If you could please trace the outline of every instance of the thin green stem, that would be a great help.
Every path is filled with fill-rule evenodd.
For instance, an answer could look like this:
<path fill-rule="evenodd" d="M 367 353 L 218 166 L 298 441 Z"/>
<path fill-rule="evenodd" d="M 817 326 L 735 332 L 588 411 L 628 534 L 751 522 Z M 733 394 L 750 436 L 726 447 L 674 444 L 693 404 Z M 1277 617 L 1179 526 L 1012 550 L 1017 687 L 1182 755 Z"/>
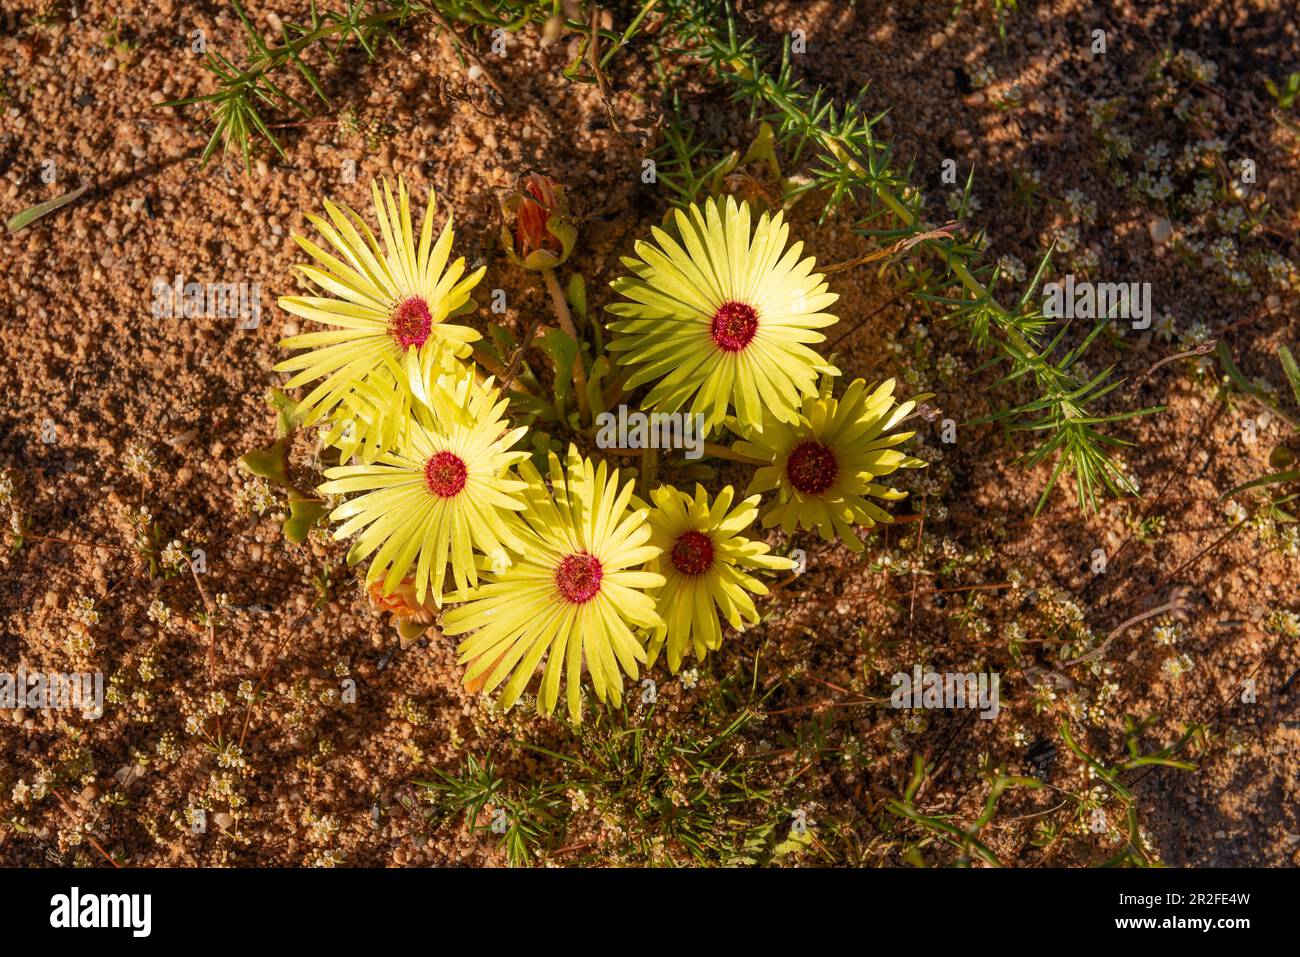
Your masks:
<path fill-rule="evenodd" d="M 581 342 L 564 294 L 553 269 L 545 268 L 542 272 L 561 330 L 575 342 L 576 352 L 573 366 L 574 386 L 581 423 L 588 423 L 591 419 L 587 391 L 587 378 L 582 353 Z"/>

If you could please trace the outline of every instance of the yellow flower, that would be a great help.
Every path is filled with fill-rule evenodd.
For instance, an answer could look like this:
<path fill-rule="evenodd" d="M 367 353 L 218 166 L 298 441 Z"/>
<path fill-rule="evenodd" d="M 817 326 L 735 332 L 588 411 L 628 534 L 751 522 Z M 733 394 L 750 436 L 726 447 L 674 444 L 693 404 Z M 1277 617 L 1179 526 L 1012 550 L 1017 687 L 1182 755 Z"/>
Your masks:
<path fill-rule="evenodd" d="M 710 431 L 722 423 L 730 406 L 748 429 L 762 430 L 765 411 L 778 422 L 793 422 L 797 417 L 801 395 L 816 396 L 819 373 L 839 374 L 807 345 L 825 339 L 818 329 L 835 323 L 836 317 L 824 311 L 836 301 L 810 257 L 801 260 L 802 242 L 785 249 L 789 231 L 781 216 L 762 215 L 751 236 L 750 207 L 729 196 L 723 205 L 712 199 L 675 214 L 678 239 L 655 226 L 652 231 L 656 243 L 637 242 L 636 255 L 622 260 L 635 275 L 614 280 L 613 289 L 628 299 L 605 307 L 620 319 L 608 325 L 617 335 L 609 349 L 624 353 L 619 362 L 635 368 L 627 389 L 655 381 L 645 403 L 659 411 L 674 412 L 689 404 L 689 412 L 705 414 Z"/>
<path fill-rule="evenodd" d="M 505 708 L 513 706 L 546 658 L 537 699 L 538 712 L 550 714 L 557 703 L 562 672 L 565 676 L 568 710 L 573 721 L 581 722 L 580 680 L 585 666 L 598 699 L 616 706 L 622 702 L 623 673 L 634 679 L 647 653 L 633 630 L 661 625 L 654 601 L 644 590 L 664 585 L 664 577 L 641 568 L 659 555 L 659 549 L 647 543 L 651 535 L 646 508 L 632 508 L 632 482 L 620 484 L 618 470 L 609 473 L 603 461 L 597 468 L 570 445 L 565 469 L 553 452 L 550 456 L 550 491 L 530 461 L 518 469 L 527 486 L 522 520 L 520 557 L 508 568 L 485 572 L 486 582 L 462 597 L 467 602 L 443 614 L 443 630 L 451 636 L 475 632 L 458 646 L 461 663 L 469 663 L 464 680 L 468 687 L 487 674 L 484 690 L 490 692 L 509 677 L 500 701 Z"/>
<path fill-rule="evenodd" d="M 470 373 L 456 381 L 445 377 L 431 388 L 432 406 L 417 404 L 414 417 L 403 428 L 398 446 L 372 463 L 329 468 L 320 491 L 327 494 L 367 492 L 336 507 L 330 518 L 344 523 L 334 534 L 339 539 L 360 532 L 348 558 L 353 564 L 374 553 L 366 578 L 367 585 L 384 577 L 384 593 L 394 593 L 414 566 L 415 602 L 423 603 L 427 592 L 439 606 L 449 560 L 456 585 L 460 590 L 478 584 L 476 550 L 500 566 L 509 562 L 507 551 L 525 547 L 516 532 L 515 513 L 524 508 L 524 485 L 509 470 L 528 454 L 509 451 L 528 430 L 509 430 L 504 415 L 507 404 L 488 383 L 479 388 Z"/>
<path fill-rule="evenodd" d="M 674 488 L 663 485 L 651 494 L 656 507 L 648 516 L 653 532 L 651 540 L 663 553 L 650 567 L 665 574 L 667 584 L 655 593 L 657 609 L 665 624 L 654 630 L 648 651 L 650 665 L 666 643 L 669 669 L 676 674 L 687 650 L 693 647 L 697 660 L 721 646 L 720 614 L 738 632 L 761 619 L 750 594 L 765 595 L 769 589 L 748 571 L 754 569 L 789 570 L 795 566 L 791 559 L 769 554 L 768 544 L 748 539 L 739 534 L 752 525 L 758 514 L 759 495 L 747 498 L 733 509 L 734 489 L 726 485 L 711 507 L 704 487 L 697 484 L 694 498 Z"/>
<path fill-rule="evenodd" d="M 868 499 L 901 500 L 907 494 L 874 481 L 901 468 L 922 467 L 927 463 L 893 449 L 913 436 L 914 432 L 889 433 L 913 411 L 917 399 L 894 406 L 892 378 L 868 394 L 865 382 L 858 378 L 838 401 L 827 392 L 806 400 L 794 424 L 777 423 L 735 445 L 736 452 L 771 464 L 759 468 L 747 491 L 751 494 L 776 490 L 777 496 L 763 508 L 763 527 L 779 524 L 788 533 L 799 527 L 817 530 L 823 539 L 832 540 L 836 534 L 855 552 L 864 547 L 853 526 L 893 522 L 891 515 Z"/>
<path fill-rule="evenodd" d="M 470 343 L 481 337 L 475 329 L 447 321 L 475 308 L 470 293 L 485 271 L 483 267 L 467 275 L 463 257 L 449 263 L 453 232 L 451 216 L 435 243 L 433 237 L 434 194 L 432 189 L 417 246 L 406 185 L 399 179 L 398 201 L 385 180 L 382 194 L 377 180 L 370 184 L 384 247 L 357 213 L 324 201 L 329 220 L 307 215 L 334 252 L 296 235 L 295 240 L 318 264 L 299 265 L 298 271 L 328 295 L 282 297 L 278 302 L 285 311 L 332 328 L 283 339 L 282 348 L 306 350 L 276 365 L 277 370 L 297 373 L 285 384 L 288 389 L 317 382 L 297 407 L 305 426 L 311 426 L 327 416 L 362 386 L 402 393 L 419 360 L 432 351 L 445 350 L 462 359 L 470 354 Z M 362 431 L 374 427 L 366 417 L 357 417 L 354 428 Z M 339 418 L 351 417 L 346 407 Z M 388 444 L 376 438 L 370 445 Z"/>

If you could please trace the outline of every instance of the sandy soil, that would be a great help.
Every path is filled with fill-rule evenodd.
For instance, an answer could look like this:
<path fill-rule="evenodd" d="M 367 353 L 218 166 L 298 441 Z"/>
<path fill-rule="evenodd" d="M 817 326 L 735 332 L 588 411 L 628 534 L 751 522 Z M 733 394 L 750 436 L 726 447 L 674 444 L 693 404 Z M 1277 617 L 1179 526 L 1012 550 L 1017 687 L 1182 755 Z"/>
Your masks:
<path fill-rule="evenodd" d="M 400 651 L 333 542 L 285 545 L 274 512 L 253 514 L 237 457 L 275 437 L 265 400 L 280 338 L 295 327 L 274 297 L 297 290 L 291 236 L 326 195 L 365 212 L 371 175 L 404 175 L 417 196 L 434 187 L 457 220 L 459 251 L 490 266 L 481 290 L 506 289 L 513 324 L 550 309 L 543 285 L 512 267 L 494 246 L 498 196 L 531 169 L 567 183 L 583 224 L 575 258 L 598 309 L 630 243 L 662 215 L 668 196 L 639 179 L 645 148 L 609 129 L 597 89 L 562 77 L 574 50 L 526 31 L 491 68 L 509 97 L 498 107 L 428 23 L 402 29 L 403 48 L 321 69 L 334 106 L 320 118 L 279 128 L 287 155 L 195 169 L 206 136 L 197 111 L 153 106 L 213 88 L 186 40 L 193 28 L 230 55 L 242 49 L 236 20 L 216 4 L 87 3 L 39 24 L 27 3 L 0 13 L 0 206 L 6 216 L 86 182 L 93 188 L 76 203 L 5 239 L 7 267 L 0 281 L 0 466 L 8 469 L 31 534 L 0 566 L 0 670 L 103 671 L 117 694 L 99 721 L 48 713 L 0 713 L 0 864 L 103 863 L 91 839 L 129 865 L 504 864 L 496 836 L 423 815 L 412 782 L 492 752 L 509 776 L 547 775 L 548 765 L 510 745 L 519 736 L 566 750 L 571 732 L 523 712 L 501 718 L 461 687 L 452 641 L 435 636 Z M 842 321 L 830 334 L 846 375 L 900 378 L 962 425 L 952 446 L 927 424 L 918 439 L 935 464 L 906 513 L 924 508 L 925 573 L 906 572 L 919 524 L 877 534 L 863 560 L 807 536 L 771 542 L 808 550 L 808 574 L 772 600 L 766 625 L 730 641 L 694 690 L 666 679 L 661 720 L 683 722 L 721 674 L 757 667 L 761 686 L 778 685 L 752 746 L 771 748 L 773 777 L 807 766 L 796 794 L 818 822 L 851 822 L 866 861 L 900 862 L 882 804 L 902 790 L 915 752 L 938 762 L 917 802 L 971 821 L 982 803 L 981 757 L 1021 772 L 1068 715 L 1091 752 L 1120 758 L 1125 715 L 1148 719 L 1143 749 L 1167 745 L 1198 720 L 1208 734 L 1188 752 L 1200 769 L 1143 768 L 1134 784 L 1151 848 L 1169 865 L 1300 864 L 1300 689 L 1283 690 L 1300 665 L 1296 641 L 1267 626 L 1274 612 L 1297 609 L 1300 560 L 1264 528 L 1231 528 L 1220 493 L 1268 471 L 1270 451 L 1296 439 L 1276 417 L 1246 430 L 1258 407 L 1216 399 L 1214 381 L 1179 359 L 1130 384 L 1199 323 L 1227 343 L 1246 374 L 1283 383 L 1272 350 L 1300 338 L 1295 289 L 1261 280 L 1237 290 L 1214 261 L 1160 240 L 1163 218 L 1184 230 L 1191 218 L 1115 183 L 1116 168 L 1135 174 L 1158 141 L 1177 159 L 1187 144 L 1221 137 L 1225 163 L 1250 156 L 1273 217 L 1239 246 L 1296 259 L 1297 140 L 1275 121 L 1263 78 L 1282 79 L 1300 60 L 1296 20 L 1283 3 L 1022 3 L 1003 42 L 985 6 L 950 17 L 950 3 L 744 3 L 746 28 L 768 43 L 804 28 L 812 54 L 796 60 L 797 74 L 841 97 L 871 81 L 864 103 L 924 190 L 936 222 L 947 217 L 943 159 L 975 171 L 973 222 L 988 232 L 991 258 L 1014 256 L 1030 274 L 1044 244 L 1072 227 L 1099 274 L 1152 283 L 1156 312 L 1175 317 L 1172 338 L 1128 330 L 1103 338 L 1084 361 L 1128 378 L 1106 408 L 1167 407 L 1120 427 L 1126 464 L 1145 496 L 1082 514 L 1065 487 L 1031 520 L 1048 468 L 1027 472 L 1013 461 L 1020 440 L 967 422 L 1013 398 L 939 307 L 897 294 L 906 275 L 865 268 L 832 275 Z M 1084 786 L 1082 765 L 1061 754 L 1044 765 L 1050 788 L 1011 795 L 985 838 L 1007 864 L 1093 863 L 1114 852 L 1114 837 L 1071 831 L 1039 847 L 1035 818 Z M 852 704 L 915 663 L 1003 672 L 1005 709 L 996 723 L 940 714 L 918 729 L 887 709 Z M 1163 601 L 1176 585 L 1190 590 L 1193 611 L 1173 649 L 1159 644 L 1148 621 L 1116 637 L 1104 676 L 1070 671 L 1077 683 L 1039 709 L 1030 684 L 1058 668 L 1053 622 L 1074 613 L 1098 636 Z M 181 274 L 191 281 L 259 283 L 262 323 L 153 317 L 152 282 Z M 153 576 L 138 564 L 132 515 L 143 507 L 166 541 L 203 542 L 207 598 L 229 597 L 214 643 L 195 617 L 206 606 L 190 575 Z M 626 129 L 649 129 L 661 114 L 647 38 L 632 44 L 614 73 L 612 106 Z M 743 149 L 756 127 L 715 91 L 693 81 L 681 90 L 702 136 Z M 822 263 L 845 260 L 870 248 L 845 219 L 818 229 L 811 197 L 795 209 L 796 231 Z M 1165 45 L 1215 63 L 1215 76 L 1180 84 L 1194 112 L 1161 99 L 1149 72 Z M 228 700 L 223 731 L 243 743 L 243 767 L 228 768 L 185 724 L 219 692 Z M 1108 161 L 1087 111 L 1110 97 L 1133 157 Z M 573 824 L 567 840 L 598 849 L 610 830 Z M 1163 520 L 1163 532 L 1136 536 L 1126 520 L 1144 513 Z M 308 482 L 315 464 L 305 439 L 295 447 L 294 470 Z M 335 584 L 319 609 L 312 577 L 329 567 Z M 1107 54 L 1088 52 L 1092 28 L 1108 30 Z M 1181 678 L 1162 666 L 1176 652 L 1192 663 Z M 209 808 L 205 833 L 191 833 L 192 807 Z M 1096 208 L 1092 223 L 1066 196 L 1073 189 Z M 141 475 L 127 451 L 145 449 L 155 464 Z M 94 599 L 97 622 L 74 613 L 80 597 Z M 261 685 L 258 705 L 247 709 L 240 684 Z M 938 589 L 1009 582 L 1016 586 L 935 594 Z M 343 680 L 356 681 L 356 705 L 340 701 Z M 253 3 L 254 22 L 271 31 L 267 6 Z M 1090 569 L 1097 548 L 1108 554 L 1104 575 Z M 721 478 L 745 482 L 745 469 L 728 465 Z M 1037 200 L 1018 201 L 1032 172 Z M 295 20 L 305 3 L 276 5 Z"/>

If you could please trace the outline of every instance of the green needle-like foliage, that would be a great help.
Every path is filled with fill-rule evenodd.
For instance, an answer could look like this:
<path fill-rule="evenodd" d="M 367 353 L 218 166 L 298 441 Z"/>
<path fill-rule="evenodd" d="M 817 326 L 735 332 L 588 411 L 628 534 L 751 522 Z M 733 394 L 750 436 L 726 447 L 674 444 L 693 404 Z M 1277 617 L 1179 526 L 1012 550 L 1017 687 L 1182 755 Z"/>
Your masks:
<path fill-rule="evenodd" d="M 1159 408 L 1105 414 L 1095 411 L 1099 401 L 1121 383 L 1110 379 L 1110 369 L 1087 382 L 1071 369 L 1104 326 L 1096 327 L 1078 347 L 1054 359 L 1066 331 L 1065 325 L 1046 346 L 1041 340 L 1052 324 L 1031 302 L 1049 262 L 1045 255 L 1031 284 L 1012 309 L 1001 306 L 984 280 L 977 247 L 948 237 L 928 237 L 915 243 L 936 258 L 943 271 L 926 279 L 916 294 L 952 307 L 951 317 L 964 326 L 977 346 L 994 349 L 1009 368 L 1001 382 L 1030 385 L 1036 397 L 977 421 L 1000 422 L 1011 431 L 1044 432 L 1043 440 L 1020 458 L 1028 468 L 1050 460 L 1055 464 L 1035 510 L 1041 512 L 1053 487 L 1064 475 L 1074 477 L 1079 507 L 1096 510 L 1102 491 L 1112 494 L 1137 493 L 1111 455 L 1125 442 L 1101 431 L 1103 427 Z M 775 71 L 769 72 L 752 39 L 740 39 L 729 6 L 683 1 L 668 5 L 684 12 L 694 52 L 715 78 L 733 87 L 733 99 L 749 105 L 753 116 L 772 124 L 788 162 L 806 162 L 811 180 L 801 189 L 824 194 L 823 218 L 843 206 L 865 207 L 867 214 L 861 224 L 863 235 L 895 242 L 933 232 L 936 226 L 925 221 L 920 210 L 920 191 L 913 187 L 909 174 L 894 167 L 890 148 L 874 135 L 880 115 L 868 119 L 860 109 L 866 90 L 840 108 L 821 90 L 808 90 L 793 76 L 788 45 Z M 897 224 L 886 230 L 872 227 L 883 215 Z M 939 294 L 954 284 L 962 290 L 959 298 Z M 712 8 L 723 22 L 715 27 L 706 9 Z"/>
<path fill-rule="evenodd" d="M 253 145 L 260 136 L 282 155 L 284 151 L 261 112 L 267 109 L 309 117 L 310 107 L 286 91 L 276 78 L 289 66 L 301 76 L 324 105 L 330 105 L 322 84 L 301 55 L 309 48 L 321 43 L 332 62 L 344 48 L 355 42 L 371 59 L 376 55 L 379 43 L 386 37 L 395 43 L 390 28 L 425 8 L 419 4 L 406 3 L 382 4 L 366 0 L 349 0 L 342 11 L 321 11 L 313 0 L 307 24 L 281 23 L 281 42 L 273 47 L 254 27 L 238 0 L 231 0 L 245 31 L 248 59 L 242 67 L 222 53 L 209 49 L 205 53 L 205 67 L 217 78 L 218 88 L 214 93 L 165 103 L 161 106 L 207 105 L 213 130 L 200 161 L 204 167 L 220 147 L 223 155 L 235 148 L 242 154 L 246 169 L 251 167 Z"/>

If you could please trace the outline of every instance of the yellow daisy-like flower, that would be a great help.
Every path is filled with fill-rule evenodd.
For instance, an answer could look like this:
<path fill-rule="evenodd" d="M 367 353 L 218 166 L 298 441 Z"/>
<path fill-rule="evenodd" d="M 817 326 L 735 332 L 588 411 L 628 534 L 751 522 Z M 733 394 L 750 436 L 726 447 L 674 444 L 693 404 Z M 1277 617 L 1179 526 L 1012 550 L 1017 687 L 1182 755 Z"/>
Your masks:
<path fill-rule="evenodd" d="M 688 404 L 691 413 L 704 413 L 710 431 L 724 421 L 729 405 L 750 427 L 761 430 L 765 412 L 777 421 L 791 423 L 797 419 L 801 396 L 817 394 L 817 379 L 820 373 L 839 374 L 807 345 L 825 340 L 818 329 L 836 322 L 836 317 L 824 311 L 837 300 L 809 257 L 801 260 L 802 242 L 785 249 L 790 229 L 779 212 L 773 219 L 764 212 L 752 233 L 750 207 L 729 196 L 723 205 L 712 199 L 675 214 L 677 239 L 658 227 L 651 229 L 656 243 L 637 242 L 634 256 L 622 260 L 635 275 L 614 280 L 613 289 L 631 301 L 610 303 L 605 309 L 621 318 L 608 325 L 618 335 L 609 347 L 622 353 L 620 363 L 637 368 L 626 384 L 629 389 L 654 381 L 646 403 L 659 411 L 675 412 Z"/>
<path fill-rule="evenodd" d="M 796 564 L 791 559 L 769 554 L 769 545 L 740 535 L 757 519 L 759 496 L 750 496 L 733 509 L 734 489 L 726 485 L 711 507 L 705 488 L 697 484 L 694 498 L 674 488 L 664 485 L 651 493 L 656 509 L 650 513 L 651 544 L 662 550 L 662 556 L 650 566 L 665 573 L 666 585 L 654 595 L 664 625 L 654 630 L 647 652 L 651 665 L 666 642 L 669 668 L 675 674 L 692 644 L 697 660 L 721 646 L 720 614 L 736 631 L 759 622 L 760 616 L 750 595 L 767 595 L 767 586 L 747 572 L 752 569 L 789 570 Z"/>
<path fill-rule="evenodd" d="M 371 188 L 384 248 L 361 217 L 350 209 L 324 201 L 329 221 L 313 215 L 306 216 L 334 250 L 333 254 L 299 235 L 294 239 L 319 265 L 297 265 L 298 271 L 328 296 L 283 296 L 278 303 L 285 311 L 332 328 L 289 337 L 281 342 L 283 348 L 307 350 L 276 365 L 276 370 L 296 373 L 285 385 L 291 389 L 320 380 L 298 405 L 304 425 L 311 426 L 334 411 L 360 384 L 379 379 L 383 388 L 401 389 L 421 357 L 431 350 L 447 350 L 461 359 L 471 354 L 470 343 L 481 337 L 475 329 L 447 321 L 475 308 L 469 293 L 486 272 L 483 267 L 467 275 L 463 257 L 449 263 L 453 234 L 451 215 L 435 243 L 433 239 L 435 196 L 431 189 L 417 248 L 406 185 L 401 179 L 396 202 L 387 182 L 372 181 Z M 380 444 L 389 444 L 394 436 L 390 431 Z M 354 427 L 368 428 L 363 418 Z"/>
<path fill-rule="evenodd" d="M 633 630 L 661 625 L 654 601 L 644 590 L 664 585 L 664 577 L 641 568 L 660 553 L 649 541 L 648 508 L 632 508 L 633 487 L 630 481 L 620 485 L 618 469 L 611 474 L 603 462 L 597 468 L 570 445 L 565 469 L 555 454 L 550 454 L 550 491 L 530 461 L 522 464 L 519 471 L 527 485 L 525 510 L 521 514 L 522 556 L 507 569 L 485 572 L 486 582 L 465 597 L 466 603 L 443 614 L 443 632 L 453 635 L 475 632 L 458 646 L 461 663 L 470 662 L 464 680 L 468 687 L 487 674 L 483 689 L 489 693 L 509 677 L 500 702 L 510 708 L 529 684 L 539 663 L 546 658 L 537 698 L 537 711 L 548 714 L 555 710 L 563 671 L 569 714 L 574 722 L 581 722 L 580 680 L 585 666 L 598 700 L 621 704 L 624 672 L 634 680 L 647 653 Z"/>
<path fill-rule="evenodd" d="M 405 379 L 397 379 L 387 371 L 381 371 L 357 383 L 323 422 L 320 439 L 322 447 L 334 447 L 340 451 L 340 463 L 357 456 L 366 464 L 373 462 L 382 452 L 399 444 L 399 434 L 410 420 L 420 412 L 419 405 L 437 404 L 447 388 L 457 389 L 451 383 L 477 382 L 472 365 L 468 365 L 448 350 L 426 349 L 409 366 Z M 442 383 L 443 390 L 433 390 L 433 383 Z M 469 407 L 462 403 L 457 414 Z"/>
<path fill-rule="evenodd" d="M 490 385 L 474 386 L 471 373 L 454 384 L 441 379 L 433 389 L 434 406 L 417 405 L 414 417 L 404 424 L 397 449 L 381 454 L 374 463 L 328 468 L 321 492 L 331 494 L 366 492 L 337 507 L 330 518 L 343 523 L 334 536 L 339 539 L 360 532 L 348 558 L 354 564 L 375 553 L 366 577 L 367 585 L 384 576 L 383 592 L 393 593 L 413 568 L 416 603 L 423 603 L 427 592 L 441 605 L 448 561 L 458 590 L 479 583 L 475 549 L 501 568 L 510 561 L 506 551 L 522 549 L 515 514 L 524 508 L 524 485 L 509 470 L 527 457 L 527 453 L 509 451 L 527 431 L 524 427 L 510 431 L 504 417 L 507 404 Z"/>
<path fill-rule="evenodd" d="M 830 540 L 837 534 L 853 551 L 861 551 L 864 545 L 852 526 L 893 522 L 892 515 L 869 500 L 869 496 L 888 501 L 903 499 L 907 494 L 874 481 L 901 468 L 923 467 L 927 463 L 893 449 L 913 436 L 915 432 L 889 433 L 912 412 L 917 399 L 894 406 L 894 380 L 888 380 L 868 395 L 865 382 L 858 378 L 838 401 L 827 392 L 805 400 L 797 421 L 793 425 L 775 424 L 734 446 L 739 453 L 771 464 L 759 468 L 747 491 L 751 494 L 775 490 L 778 496 L 763 509 L 763 527 L 779 524 L 788 533 L 798 527 L 817 530 L 823 539 Z"/>

